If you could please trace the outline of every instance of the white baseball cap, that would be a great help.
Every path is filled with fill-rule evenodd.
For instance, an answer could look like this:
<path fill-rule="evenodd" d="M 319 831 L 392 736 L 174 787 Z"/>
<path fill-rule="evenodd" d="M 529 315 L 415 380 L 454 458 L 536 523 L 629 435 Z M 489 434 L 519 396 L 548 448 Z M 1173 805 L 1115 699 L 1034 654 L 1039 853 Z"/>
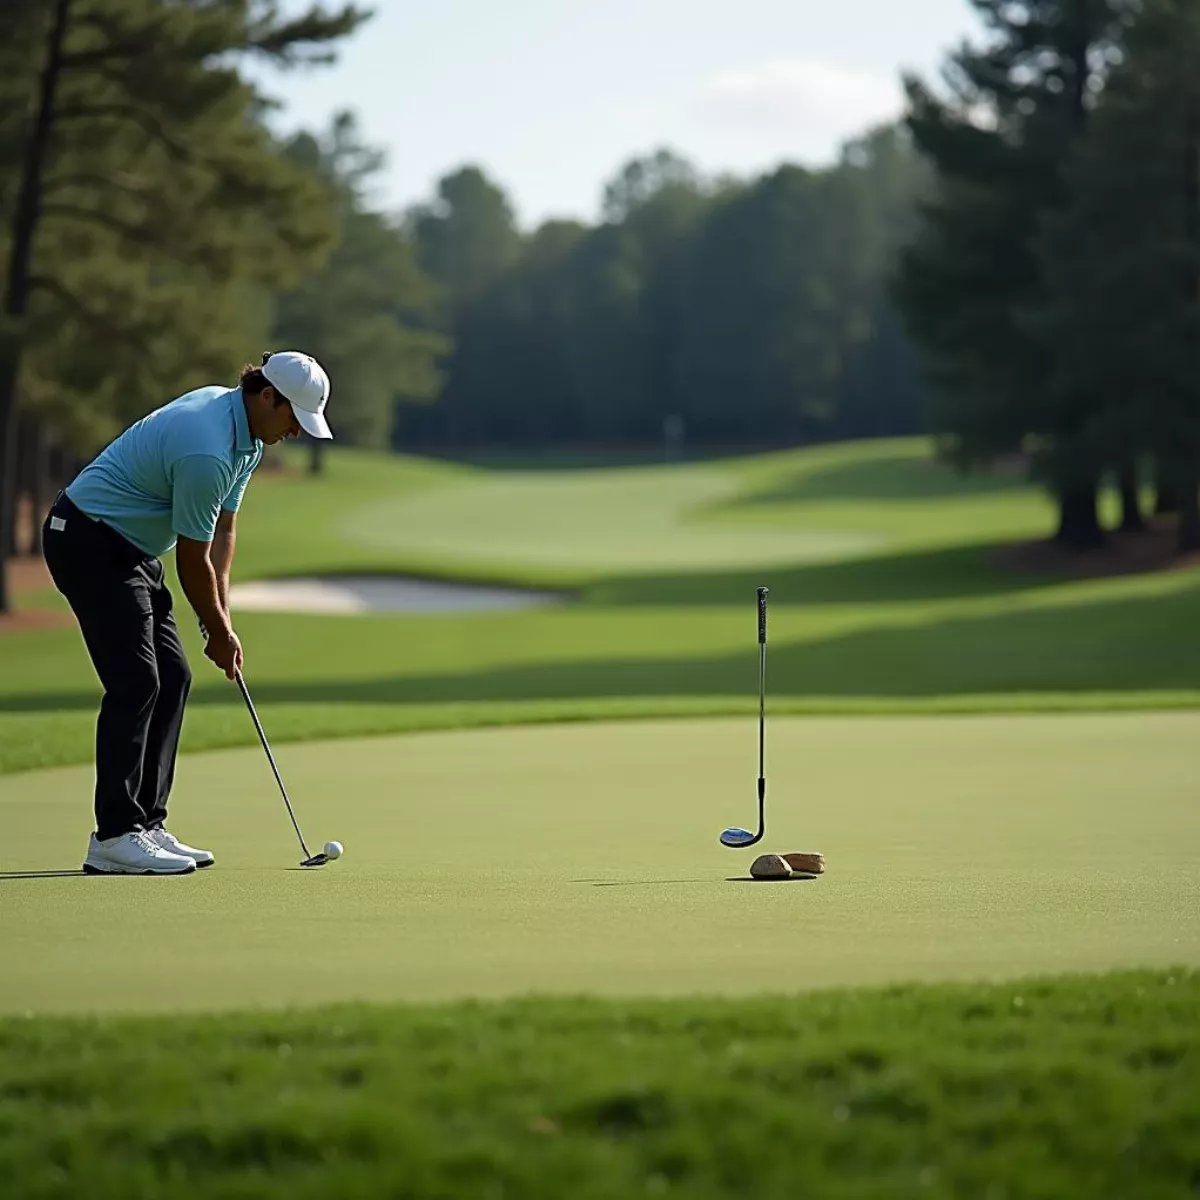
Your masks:
<path fill-rule="evenodd" d="M 326 372 L 313 357 L 298 351 L 285 351 L 266 354 L 261 369 L 264 376 L 280 395 L 290 403 L 301 427 L 312 437 L 329 440 L 334 436 L 323 414 L 329 397 L 330 383 Z"/>

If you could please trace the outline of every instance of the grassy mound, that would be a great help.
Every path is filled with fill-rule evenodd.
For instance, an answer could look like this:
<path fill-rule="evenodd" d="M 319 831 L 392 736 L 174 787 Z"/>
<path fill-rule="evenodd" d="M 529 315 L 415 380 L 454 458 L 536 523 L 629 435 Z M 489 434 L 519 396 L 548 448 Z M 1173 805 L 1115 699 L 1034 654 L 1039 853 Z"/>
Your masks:
<path fill-rule="evenodd" d="M 156 1200 L 177 1190 L 191 1197 L 546 1197 L 926 1197 L 1085 1198 L 1114 1195 L 1150 1200 L 1194 1196 L 1200 1181 L 1200 974 L 1177 971 L 777 998 L 665 1003 L 530 999 L 490 1006 L 384 1009 L 346 1007 L 267 1017 L 0 1021 L 0 1177 L 11 1200 L 87 1195 L 95 1200 Z"/>

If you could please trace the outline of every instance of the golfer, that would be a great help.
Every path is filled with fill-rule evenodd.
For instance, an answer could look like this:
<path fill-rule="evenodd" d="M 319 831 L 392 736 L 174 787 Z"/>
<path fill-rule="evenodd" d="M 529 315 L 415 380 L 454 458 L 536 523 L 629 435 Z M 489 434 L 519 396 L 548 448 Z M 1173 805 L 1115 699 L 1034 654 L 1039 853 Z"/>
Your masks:
<path fill-rule="evenodd" d="M 310 355 L 289 351 L 264 355 L 261 367 L 244 367 L 237 387 L 206 386 L 186 393 L 139 420 L 118 437 L 57 496 L 42 526 L 44 554 L 52 579 L 73 610 L 103 689 L 96 735 L 95 823 L 83 869 L 90 874 L 185 874 L 215 862 L 212 853 L 185 845 L 165 828 L 185 707 L 192 676 L 174 619 L 161 556 L 175 546 L 178 578 L 206 636 L 205 655 L 232 680 L 243 664 L 242 648 L 231 622 L 228 598 L 237 511 L 250 476 L 261 460 L 263 447 L 306 432 L 316 438 L 332 438 L 324 413 L 331 387 L 325 371 Z"/>

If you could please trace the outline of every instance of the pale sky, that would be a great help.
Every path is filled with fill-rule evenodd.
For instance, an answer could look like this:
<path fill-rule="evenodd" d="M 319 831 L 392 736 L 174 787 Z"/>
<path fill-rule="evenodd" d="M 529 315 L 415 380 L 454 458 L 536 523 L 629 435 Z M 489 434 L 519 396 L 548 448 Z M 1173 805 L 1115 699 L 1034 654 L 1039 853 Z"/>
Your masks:
<path fill-rule="evenodd" d="M 279 129 L 322 128 L 341 107 L 356 110 L 365 139 L 388 156 L 374 202 L 390 211 L 430 197 L 438 177 L 468 162 L 479 166 L 508 193 L 523 229 L 554 215 L 595 220 L 603 185 L 628 158 L 667 145 L 708 174 L 756 175 L 786 160 L 815 166 L 830 160 L 842 140 L 901 110 L 900 71 L 908 68 L 933 77 L 945 51 L 978 28 L 966 0 L 562 0 L 375 0 L 376 16 L 340 48 L 337 65 L 280 75 L 260 68 L 259 83 L 287 106 L 274 122 Z"/>

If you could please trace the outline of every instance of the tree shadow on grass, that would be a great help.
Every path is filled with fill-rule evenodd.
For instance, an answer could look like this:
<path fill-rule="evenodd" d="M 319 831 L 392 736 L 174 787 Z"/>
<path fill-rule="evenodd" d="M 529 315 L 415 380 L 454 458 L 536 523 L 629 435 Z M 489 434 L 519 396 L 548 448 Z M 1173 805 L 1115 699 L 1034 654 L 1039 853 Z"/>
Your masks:
<path fill-rule="evenodd" d="M 775 478 L 767 488 L 746 494 L 727 507 L 748 508 L 779 502 L 913 500 L 949 498 L 1015 491 L 1032 488 L 1028 480 L 1019 470 L 1001 470 L 963 474 L 930 456 L 897 451 L 890 453 L 858 458 L 821 467 L 800 467 L 790 474 Z"/>
<path fill-rule="evenodd" d="M 1174 553 L 1175 530 L 1159 528 L 1137 535 L 1113 534 L 1106 550 L 1073 554 L 1048 539 L 1025 541 L 993 541 L 875 555 L 837 561 L 750 570 L 688 574 L 624 576 L 596 583 L 587 590 L 585 600 L 598 606 L 698 606 L 744 602 L 759 584 L 770 586 L 774 602 L 791 605 L 868 604 L 1010 595 L 1048 590 L 1085 580 L 1158 574 L 1179 574 L 1195 568 L 1200 557 L 1180 557 Z"/>
<path fill-rule="evenodd" d="M 703 572 L 623 576 L 597 583 L 586 589 L 585 601 L 598 606 L 682 606 L 693 607 L 744 603 L 758 585 L 769 585 L 774 602 L 792 605 L 868 604 L 910 600 L 961 598 L 1018 593 L 1057 586 L 1063 583 L 1064 575 L 1024 573 L 1002 569 L 996 560 L 1002 544 L 990 542 L 923 550 L 908 551 L 830 562 L 715 573 Z"/>
<path fill-rule="evenodd" d="M 919 624 L 891 623 L 814 641 L 772 641 L 768 655 L 768 695 L 796 698 L 895 699 L 984 694 L 1088 693 L 1094 691 L 1187 690 L 1200 688 L 1200 640 L 1195 635 L 1197 586 L 1172 593 L 976 616 L 960 616 Z M 757 655 L 751 642 L 744 651 L 686 658 L 599 658 L 511 664 L 473 672 L 251 683 L 257 708 L 290 703 L 419 705 L 489 701 L 538 701 L 667 696 L 749 696 L 757 692 Z M 98 696 L 91 689 L 0 698 L 0 713 L 95 709 Z M 239 697 L 223 682 L 195 686 L 191 705 L 230 705 Z"/>

